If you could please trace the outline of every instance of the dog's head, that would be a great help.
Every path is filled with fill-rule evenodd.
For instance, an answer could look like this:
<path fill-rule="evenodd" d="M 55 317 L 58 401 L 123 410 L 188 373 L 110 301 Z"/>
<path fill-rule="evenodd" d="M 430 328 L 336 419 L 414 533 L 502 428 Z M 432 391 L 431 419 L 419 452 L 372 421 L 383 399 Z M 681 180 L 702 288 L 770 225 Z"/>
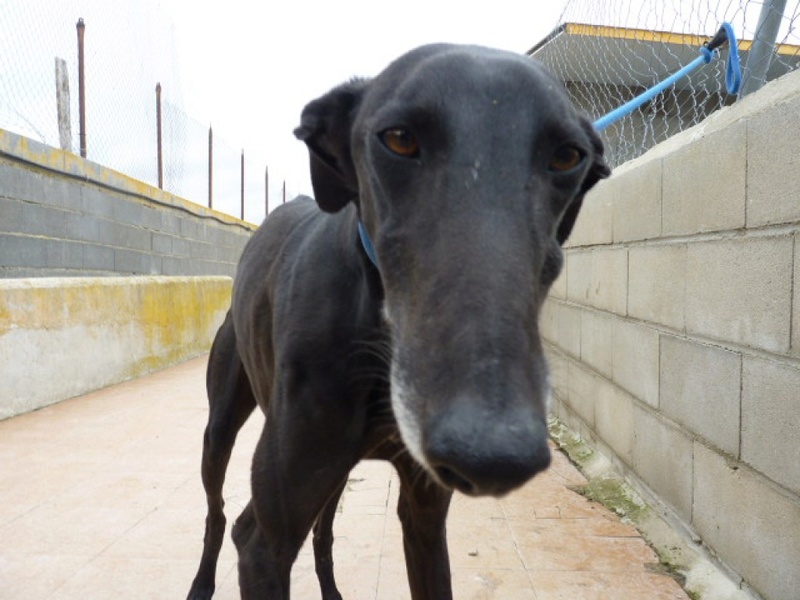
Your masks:
<path fill-rule="evenodd" d="M 537 325 L 539 310 L 562 265 L 561 247 L 574 225 L 585 193 L 609 172 L 600 141 L 589 121 L 573 109 L 561 84 L 530 59 L 512 53 L 471 46 L 434 45 L 422 47 L 399 58 L 374 79 L 349 81 L 307 105 L 295 134 L 309 146 L 313 188 L 320 208 L 333 213 L 353 202 L 376 249 L 385 295 L 384 312 L 391 336 L 391 401 L 404 441 L 412 455 L 441 483 L 471 494 L 502 494 L 521 484 L 550 463 L 546 423 L 549 382 Z"/>

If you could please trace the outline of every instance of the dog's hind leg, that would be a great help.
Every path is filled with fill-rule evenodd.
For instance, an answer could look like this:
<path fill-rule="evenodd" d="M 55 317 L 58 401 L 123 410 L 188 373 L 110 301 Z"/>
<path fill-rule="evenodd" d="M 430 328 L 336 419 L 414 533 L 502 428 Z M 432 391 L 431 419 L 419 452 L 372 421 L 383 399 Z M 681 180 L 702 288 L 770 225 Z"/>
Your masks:
<path fill-rule="evenodd" d="M 333 524 L 339 502 L 348 480 L 345 479 L 337 490 L 330 498 L 315 522 L 313 528 L 313 543 L 315 562 L 315 567 L 322 594 L 322 600 L 343 600 L 337 588 L 334 575 L 332 551 L 333 543 Z"/>
<path fill-rule="evenodd" d="M 215 587 L 215 572 L 226 525 L 222 492 L 226 471 L 238 432 L 254 410 L 256 402 L 235 346 L 235 338 L 229 313 L 220 329 L 212 346 L 207 373 L 207 387 L 209 402 L 209 418 L 204 434 L 201 473 L 207 500 L 207 512 L 203 554 L 198 570 L 188 595 L 188 600 L 206 600 L 212 597 Z"/>
<path fill-rule="evenodd" d="M 413 459 L 406 451 L 392 459 L 401 481 L 398 505 L 398 513 L 402 526 L 408 579 L 413 600 L 447 600 L 452 598 L 449 561 L 445 527 L 445 523 L 452 492 L 433 482 L 423 469 Z"/>

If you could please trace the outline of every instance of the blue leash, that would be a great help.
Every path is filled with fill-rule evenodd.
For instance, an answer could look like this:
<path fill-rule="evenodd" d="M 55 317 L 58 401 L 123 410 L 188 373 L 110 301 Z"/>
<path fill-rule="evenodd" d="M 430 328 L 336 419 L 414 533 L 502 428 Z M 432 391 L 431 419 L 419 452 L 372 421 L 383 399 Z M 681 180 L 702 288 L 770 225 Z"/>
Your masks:
<path fill-rule="evenodd" d="M 374 266 L 378 267 L 377 256 L 375 252 L 374 247 L 368 234 L 361 221 L 359 219 L 358 224 L 358 232 L 364 250 L 370 260 Z"/>
<path fill-rule="evenodd" d="M 729 93 L 735 95 L 738 91 L 741 84 L 741 70 L 737 43 L 732 26 L 727 22 L 723 22 L 721 27 L 712 39 L 704 44 L 699 50 L 701 55 L 690 63 L 660 83 L 652 87 L 620 107 L 608 113 L 593 123 L 595 130 L 601 131 L 610 125 L 626 116 L 665 90 L 700 66 L 711 62 L 717 49 L 727 42 L 730 50 L 726 68 L 726 86 Z M 363 225 L 359 219 L 358 226 L 358 231 L 362 246 L 370 261 L 378 268 L 377 256 L 373 245 Z"/>
<path fill-rule="evenodd" d="M 652 87 L 620 107 L 608 113 L 593 123 L 595 130 L 601 131 L 610 125 L 626 116 L 671 86 L 680 79 L 686 76 L 701 65 L 710 63 L 714 56 L 714 52 L 727 41 L 730 49 L 726 71 L 726 86 L 729 94 L 736 94 L 741 84 L 741 71 L 737 43 L 732 26 L 725 21 L 716 35 L 699 49 L 701 55 L 690 63 L 660 83 Z"/>

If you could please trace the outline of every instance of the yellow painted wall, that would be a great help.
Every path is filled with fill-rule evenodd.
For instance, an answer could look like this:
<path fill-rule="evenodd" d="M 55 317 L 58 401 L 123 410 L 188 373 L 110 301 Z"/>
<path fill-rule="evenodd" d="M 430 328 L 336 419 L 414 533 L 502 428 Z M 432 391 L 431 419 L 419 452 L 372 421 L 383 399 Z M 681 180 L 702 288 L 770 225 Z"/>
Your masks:
<path fill-rule="evenodd" d="M 230 303 L 232 279 L 225 277 L 178 277 L 147 276 L 118 278 L 44 278 L 0 280 L 0 419 L 32 410 L 67 398 L 164 368 L 208 351 Z"/>

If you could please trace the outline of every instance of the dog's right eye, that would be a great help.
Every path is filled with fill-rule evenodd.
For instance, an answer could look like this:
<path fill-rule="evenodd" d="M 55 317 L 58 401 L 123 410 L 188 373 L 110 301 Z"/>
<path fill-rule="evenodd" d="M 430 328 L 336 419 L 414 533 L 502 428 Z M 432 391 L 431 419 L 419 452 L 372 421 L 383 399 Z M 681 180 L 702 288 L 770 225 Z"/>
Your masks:
<path fill-rule="evenodd" d="M 390 128 L 380 133 L 379 137 L 386 148 L 396 155 L 406 158 L 413 158 L 419 155 L 419 144 L 414 136 L 407 130 L 400 128 Z"/>

